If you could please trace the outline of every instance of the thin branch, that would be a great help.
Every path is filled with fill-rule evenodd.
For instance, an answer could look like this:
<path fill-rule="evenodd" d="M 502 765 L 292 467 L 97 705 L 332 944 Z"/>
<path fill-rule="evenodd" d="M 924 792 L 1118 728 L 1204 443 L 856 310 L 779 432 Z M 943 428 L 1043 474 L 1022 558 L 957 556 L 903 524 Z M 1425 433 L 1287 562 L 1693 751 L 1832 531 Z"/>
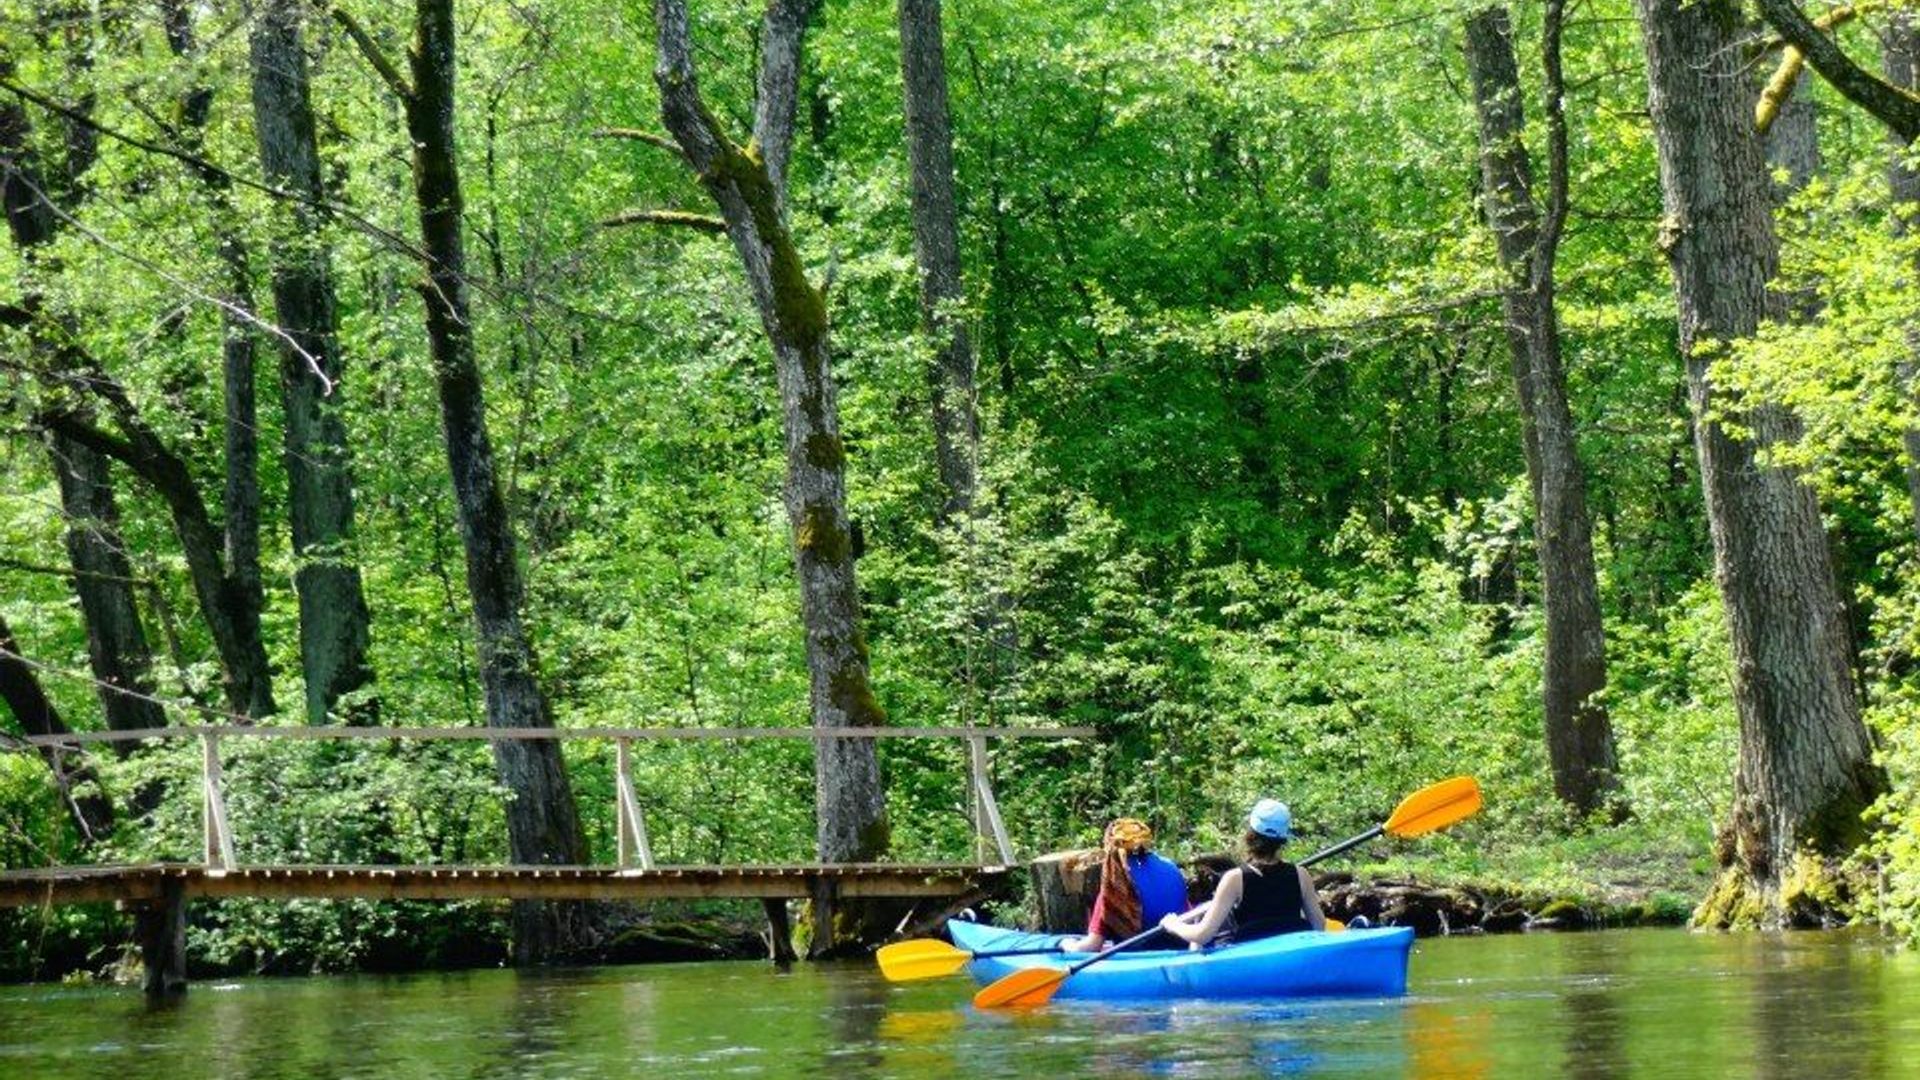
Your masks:
<path fill-rule="evenodd" d="M 228 182 L 258 191 L 276 199 L 300 203 L 340 217 L 383 245 L 416 261 L 425 261 L 424 254 L 401 237 L 339 203 L 311 197 L 234 173 L 201 156 L 124 133 L 101 124 L 83 111 L 67 106 L 7 79 L 0 79 L 0 88 L 80 126 L 132 148 L 170 158 L 199 171 L 224 178 Z"/>
<path fill-rule="evenodd" d="M 344 9 L 336 7 L 331 9 L 331 15 L 353 41 L 368 62 L 403 102 L 412 100 L 415 93 L 404 77 L 352 15 Z"/>
<path fill-rule="evenodd" d="M 603 128 L 590 133 L 596 138 L 618 139 L 641 142 L 664 150 L 684 160 L 685 156 L 680 146 L 667 136 L 645 130 L 625 128 Z"/>
<path fill-rule="evenodd" d="M 629 210 L 605 219 L 600 223 L 604 227 L 616 227 L 637 224 L 680 227 L 715 235 L 723 235 L 727 227 L 725 222 L 717 217 L 681 211 L 661 210 Z"/>

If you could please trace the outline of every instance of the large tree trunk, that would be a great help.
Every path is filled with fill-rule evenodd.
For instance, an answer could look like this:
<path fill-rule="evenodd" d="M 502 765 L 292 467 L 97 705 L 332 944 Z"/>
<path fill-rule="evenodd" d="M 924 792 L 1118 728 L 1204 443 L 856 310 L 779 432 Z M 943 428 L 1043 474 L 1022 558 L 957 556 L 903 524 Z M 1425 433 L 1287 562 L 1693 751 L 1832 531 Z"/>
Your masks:
<path fill-rule="evenodd" d="M 1649 60 L 1649 92 L 1666 213 L 1662 239 L 1673 273 L 1696 440 L 1720 589 L 1732 640 L 1735 700 L 1741 727 L 1734 803 L 1721 840 L 1722 880 L 1695 918 L 1712 923 L 1780 921 L 1802 901 L 1781 888 L 1799 854 L 1836 855 L 1850 851 L 1865 834 L 1860 814 L 1882 788 L 1850 675 L 1848 634 L 1815 495 L 1792 471 L 1761 465 L 1756 451 L 1794 434 L 1790 416 L 1776 407 L 1728 401 L 1711 383 L 1710 366 L 1728 341 L 1754 333 L 1768 313 L 1767 285 L 1778 267 L 1769 188 L 1760 138 L 1754 129 L 1752 87 L 1742 68 L 1746 41 L 1740 7 L 1731 0 L 1634 0 Z M 1755 434 L 1751 441 L 1731 437 L 1718 417 L 1725 412 Z"/>
<path fill-rule="evenodd" d="M 942 521 L 964 518 L 973 511 L 981 440 L 976 405 L 976 359 L 961 309 L 964 302 L 954 186 L 954 171 L 940 0 L 899 0 L 898 11 L 914 244 L 919 273 L 922 329 L 934 352 L 927 372 L 938 470 L 944 491 Z"/>
<path fill-rule="evenodd" d="M 114 816 L 109 798 L 84 751 L 42 748 L 41 755 L 52 775 L 55 784 L 83 842 L 89 844 L 106 836 L 113 826 Z M 4 702 L 23 731 L 30 735 L 59 735 L 71 732 L 39 684 L 36 672 L 26 659 L 7 623 L 0 616 L 0 702 Z"/>
<path fill-rule="evenodd" d="M 497 478 L 485 411 L 482 379 L 475 356 L 463 239 L 463 202 L 455 146 L 455 32 L 452 0 L 417 0 L 411 88 L 401 88 L 414 155 L 413 183 L 430 277 L 421 292 L 476 629 L 478 661 L 488 725 L 501 728 L 551 728 L 548 702 L 537 681 L 535 656 L 522 621 L 524 586 L 511 524 Z M 503 740 L 493 743 L 497 771 L 512 797 L 506 809 L 511 857 L 516 864 L 583 864 L 586 848 L 561 750 L 556 741 Z M 588 944 L 594 928 L 586 904 L 519 902 L 513 906 L 513 956 L 518 964 L 562 959 Z"/>
<path fill-rule="evenodd" d="M 845 456 L 831 371 L 825 297 L 808 281 L 784 212 L 784 195 L 771 164 L 785 161 L 791 140 L 792 85 L 785 84 L 785 100 L 767 90 L 780 84 L 763 73 L 753 141 L 745 148 L 730 140 L 700 95 L 692 63 L 685 0 L 655 0 L 658 52 L 656 71 L 666 125 L 721 212 L 773 351 L 782 402 L 787 468 L 784 492 L 799 583 L 810 678 L 810 711 L 815 727 L 872 726 L 886 722 L 870 686 L 845 493 Z M 823 738 L 816 741 L 816 835 L 818 855 L 825 862 L 862 861 L 880 856 L 890 845 L 885 794 L 873 739 Z M 813 0 L 771 0 L 762 43 L 768 57 L 798 55 L 800 35 Z M 870 930 L 857 917 L 835 920 L 830 896 L 816 897 L 814 955 L 842 947 Z"/>
<path fill-rule="evenodd" d="M 261 0 L 251 22 L 250 47 L 255 133 L 262 170 L 269 181 L 309 201 L 284 201 L 271 248 L 276 319 L 286 336 L 280 342 L 282 389 L 285 417 L 284 454 L 290 489 L 289 506 L 300 617 L 300 641 L 309 722 L 324 723 L 340 697 L 371 684 L 373 675 L 368 658 L 368 615 L 352 540 L 354 509 L 351 466 L 340 397 L 341 363 L 334 282 L 322 215 L 314 208 L 324 197 L 301 31 L 303 0 Z M 349 710 L 349 721 L 371 722 L 378 711 L 369 703 Z"/>
<path fill-rule="evenodd" d="M 1604 635 L 1583 468 L 1579 462 L 1558 334 L 1552 243 L 1541 245 L 1542 227 L 1524 135 L 1522 99 L 1507 9 L 1495 5 L 1469 16 L 1466 29 L 1467 61 L 1478 118 L 1484 210 L 1508 278 L 1503 304 L 1514 384 L 1522 422 L 1523 448 L 1534 507 L 1535 537 L 1546 619 L 1543 691 L 1545 733 L 1556 794 L 1582 816 L 1605 809 L 1620 813 L 1616 752 L 1609 716 L 1602 700 L 1607 678 Z M 1549 167 L 1564 169 L 1563 146 L 1557 148 Z"/>

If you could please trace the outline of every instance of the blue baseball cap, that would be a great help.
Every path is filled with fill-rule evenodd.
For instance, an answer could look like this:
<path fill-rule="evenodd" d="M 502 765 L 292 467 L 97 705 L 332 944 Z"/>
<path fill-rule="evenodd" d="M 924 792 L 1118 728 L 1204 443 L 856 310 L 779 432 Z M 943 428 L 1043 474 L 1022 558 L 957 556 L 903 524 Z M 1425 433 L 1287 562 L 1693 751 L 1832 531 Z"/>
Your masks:
<path fill-rule="evenodd" d="M 1259 800 L 1254 806 L 1247 819 L 1248 825 L 1253 831 L 1269 838 L 1284 840 L 1291 838 L 1291 810 L 1283 803 L 1269 798 Z"/>

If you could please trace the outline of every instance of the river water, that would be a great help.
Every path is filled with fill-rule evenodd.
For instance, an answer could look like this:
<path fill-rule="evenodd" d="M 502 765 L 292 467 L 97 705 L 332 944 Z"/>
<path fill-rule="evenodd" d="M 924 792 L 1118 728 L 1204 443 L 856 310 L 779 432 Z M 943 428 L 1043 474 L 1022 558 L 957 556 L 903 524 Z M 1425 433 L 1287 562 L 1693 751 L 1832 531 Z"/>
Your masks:
<path fill-rule="evenodd" d="M 1243 1077 L 1645 1077 L 1920 1078 L 1920 956 L 1891 952 L 1876 939 L 1846 934 L 1706 935 L 1670 929 L 1438 939 L 1417 944 L 1409 995 L 1394 1000 L 1107 1005 L 1059 1002 L 1022 1014 L 975 1013 L 965 978 L 888 985 L 870 964 L 801 966 L 786 975 L 752 963 L 648 966 L 537 973 L 488 971 L 402 976 L 232 980 L 198 983 L 178 1005 L 149 1010 L 137 991 L 102 987 L 0 986 L 0 1079 L 70 1078 L 561 1077 Z"/>

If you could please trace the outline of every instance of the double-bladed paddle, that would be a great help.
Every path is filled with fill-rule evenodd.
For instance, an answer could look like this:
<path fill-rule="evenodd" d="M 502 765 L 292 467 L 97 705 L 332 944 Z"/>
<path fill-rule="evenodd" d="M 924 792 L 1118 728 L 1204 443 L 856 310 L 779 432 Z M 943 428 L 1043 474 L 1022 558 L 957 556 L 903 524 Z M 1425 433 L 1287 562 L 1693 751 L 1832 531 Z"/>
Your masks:
<path fill-rule="evenodd" d="M 935 939 L 913 939 L 884 946 L 875 953 L 883 976 L 890 981 L 907 981 L 940 977 L 956 973 L 972 960 L 1010 956 L 1054 953 L 1062 951 L 1057 945 L 993 951 L 972 952 Z"/>
<path fill-rule="evenodd" d="M 1474 814 L 1483 806 L 1477 781 L 1464 775 L 1437 783 L 1404 798 L 1385 823 L 1309 856 L 1298 865 L 1308 866 L 1384 834 L 1405 838 L 1421 836 L 1446 827 Z M 1048 1001 L 1068 978 L 1094 964 L 1148 940 L 1160 932 L 1157 925 L 1112 947 L 1065 968 L 1041 967 L 1019 969 L 981 989 L 972 1000 L 976 1008 L 1040 1005 Z"/>

